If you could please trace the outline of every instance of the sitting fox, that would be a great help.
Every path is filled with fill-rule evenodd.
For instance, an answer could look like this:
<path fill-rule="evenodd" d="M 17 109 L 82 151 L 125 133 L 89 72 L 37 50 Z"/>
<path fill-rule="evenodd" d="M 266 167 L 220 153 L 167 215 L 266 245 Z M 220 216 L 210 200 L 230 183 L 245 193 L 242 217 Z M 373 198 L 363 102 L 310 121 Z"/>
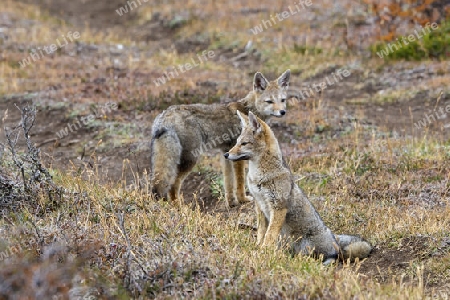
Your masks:
<path fill-rule="evenodd" d="M 244 98 L 236 102 L 225 104 L 210 104 L 175 105 L 170 107 L 157 116 L 152 127 L 151 148 L 151 177 L 152 191 L 159 197 L 166 197 L 171 201 L 179 198 L 180 189 L 184 180 L 195 165 L 201 153 L 207 150 L 219 149 L 224 153 L 234 145 L 241 131 L 239 118 L 235 115 L 237 110 L 246 115 L 252 109 L 261 119 L 266 119 L 271 116 L 282 117 L 286 112 L 286 100 L 291 70 L 287 70 L 276 80 L 269 82 L 261 73 L 257 72 L 254 77 L 252 91 Z M 244 162 L 233 163 L 226 160 L 221 155 L 225 190 L 225 198 L 228 206 L 234 206 L 248 200 L 245 194 L 245 167 Z"/>
<path fill-rule="evenodd" d="M 223 156 L 228 159 L 234 161 L 249 160 L 249 169 L 247 177 L 248 188 L 255 200 L 258 224 L 257 237 L 257 243 L 266 246 L 276 244 L 279 240 L 287 243 L 295 253 L 312 254 L 317 257 L 323 256 L 324 265 L 333 262 L 339 257 L 345 260 L 349 258 L 353 260 L 357 258 L 361 259 L 365 258 L 370 254 L 372 247 L 368 242 L 357 236 L 343 235 L 334 235 L 330 229 L 326 226 L 309 200 L 295 182 L 290 170 L 283 161 L 281 152 L 278 142 L 269 126 L 250 111 L 247 117 L 237 111 L 242 124 L 242 131 L 235 146 Z"/>

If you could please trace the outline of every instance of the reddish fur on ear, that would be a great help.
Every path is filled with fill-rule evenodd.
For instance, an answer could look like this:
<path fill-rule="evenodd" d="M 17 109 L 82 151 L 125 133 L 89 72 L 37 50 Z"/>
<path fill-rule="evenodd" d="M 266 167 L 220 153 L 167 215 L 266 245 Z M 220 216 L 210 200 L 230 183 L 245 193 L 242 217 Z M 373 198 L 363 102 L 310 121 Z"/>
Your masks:
<path fill-rule="evenodd" d="M 287 88 L 289 86 L 290 76 L 290 69 L 287 69 L 277 80 L 278 85 L 281 87 Z"/>
<path fill-rule="evenodd" d="M 268 81 L 260 72 L 256 72 L 254 78 L 254 90 L 260 92 L 264 91 L 267 87 L 268 83 Z"/>

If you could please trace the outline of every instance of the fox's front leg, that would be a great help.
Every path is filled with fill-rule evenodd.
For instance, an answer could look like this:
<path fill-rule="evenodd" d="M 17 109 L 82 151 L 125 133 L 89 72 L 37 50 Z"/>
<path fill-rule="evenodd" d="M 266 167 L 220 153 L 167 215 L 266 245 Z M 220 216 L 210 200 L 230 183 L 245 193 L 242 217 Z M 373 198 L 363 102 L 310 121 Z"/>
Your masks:
<path fill-rule="evenodd" d="M 240 205 L 239 204 L 235 197 L 234 188 L 234 175 L 232 162 L 228 160 L 221 156 L 222 173 L 223 171 L 224 181 L 225 196 L 226 204 L 229 207 Z"/>
<path fill-rule="evenodd" d="M 247 202 L 252 201 L 252 197 L 247 197 L 245 193 L 245 161 L 237 161 L 233 163 L 234 176 L 234 180 L 235 194 L 236 198 L 239 203 L 243 203 Z"/>
<path fill-rule="evenodd" d="M 265 234 L 263 246 L 267 246 L 276 244 L 277 241 L 286 218 L 287 211 L 286 207 L 282 209 L 272 209 L 270 213 L 270 218 L 269 223 L 266 234 Z"/>
<path fill-rule="evenodd" d="M 268 222 L 266 217 L 262 211 L 259 207 L 257 203 L 256 203 L 255 207 L 257 218 L 257 245 L 261 245 L 264 239 L 264 237 L 266 233 L 268 225 Z"/>

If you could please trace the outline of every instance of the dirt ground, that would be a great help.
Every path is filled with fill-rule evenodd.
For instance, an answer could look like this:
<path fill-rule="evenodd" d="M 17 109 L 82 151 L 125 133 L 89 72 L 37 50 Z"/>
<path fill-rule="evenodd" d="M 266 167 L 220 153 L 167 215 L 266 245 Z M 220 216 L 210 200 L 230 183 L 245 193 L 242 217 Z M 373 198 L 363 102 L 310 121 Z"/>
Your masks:
<path fill-rule="evenodd" d="M 43 86 L 27 94 L 9 95 L 0 99 L 0 112 L 8 111 L 7 127 L 20 121 L 20 111 L 13 106 L 32 102 L 38 105 L 39 111 L 32 138 L 35 143 L 40 146 L 44 160 L 52 167 L 69 172 L 97 171 L 94 166 L 98 166 L 98 172 L 104 181 L 124 180 L 133 185 L 149 166 L 149 139 L 152 120 L 168 103 L 157 101 L 152 96 L 138 105 L 120 105 L 118 109 L 95 118 L 100 121 L 91 126 L 84 126 L 62 139 L 58 139 L 55 132 L 74 122 L 73 115 L 75 111 L 80 115 L 87 115 L 94 112 L 91 104 L 99 105 L 108 101 L 113 89 L 124 91 L 129 80 L 141 83 L 144 88 L 152 89 L 151 79 L 157 74 L 151 70 L 131 70 L 124 66 L 108 69 L 99 69 L 90 78 L 72 83 L 68 80 L 55 85 Z M 339 137 L 356 122 L 364 127 L 396 136 L 410 138 L 420 138 L 426 135 L 434 135 L 446 141 L 450 136 L 450 118 L 444 118 L 430 124 L 427 130 L 417 130 L 412 123 L 425 117 L 437 105 L 445 107 L 450 104 L 450 94 L 446 93 L 437 101 L 439 91 L 431 87 L 413 95 L 404 94 L 397 99 L 383 99 L 383 95 L 395 87 L 402 87 L 404 91 L 450 73 L 450 63 L 437 61 L 418 66 L 404 62 L 383 68 L 377 72 L 369 72 L 365 67 L 355 68 L 343 83 L 328 87 L 322 96 L 315 99 L 293 100 L 294 105 L 287 110 L 297 110 L 295 118 L 288 115 L 284 120 L 272 120 L 273 129 L 280 139 L 285 153 L 299 153 L 304 156 L 320 153 L 327 136 Z M 30 0 L 19 0 L 23 3 L 37 4 L 51 15 L 60 18 L 77 27 L 89 26 L 93 31 L 110 31 L 120 35 L 129 35 L 137 42 L 148 42 L 148 51 L 173 45 L 180 52 L 195 52 L 208 46 L 208 40 L 203 44 L 178 36 L 176 30 L 167 28 L 163 21 L 135 24 L 134 11 L 118 19 L 114 10 L 123 5 L 121 0 L 100 1 Z M 363 276 L 376 278 L 380 283 L 387 282 L 411 269 L 418 260 L 424 262 L 431 257 L 439 256 L 450 247 L 450 241 L 431 254 L 426 251 L 429 237 L 406 237 L 401 240 L 402 247 L 393 248 L 388 243 L 376 245 L 372 256 L 360 266 L 359 271 Z M 218 192 L 211 187 L 211 179 L 219 182 L 220 172 L 192 172 L 183 186 L 185 201 L 199 204 L 206 214 L 227 214 L 228 210 L 218 200 Z M 179 102 L 190 102 L 192 94 L 213 95 L 222 88 L 213 76 L 180 97 Z M 306 121 L 296 122 L 299 115 L 307 120 L 310 115 L 318 113 L 321 121 L 327 123 L 326 130 L 313 132 L 307 130 Z M 330 69 L 303 79 L 294 75 L 292 86 L 304 87 L 321 80 L 334 70 Z M 247 75 L 247 81 L 234 83 L 227 95 L 233 97 L 243 96 L 250 86 L 251 77 Z M 240 61 L 235 67 L 242 70 L 256 69 L 262 62 L 255 56 L 250 55 Z M 101 53 L 101 45 L 95 50 L 90 50 L 89 45 L 80 45 L 78 51 L 82 52 L 88 61 L 95 60 Z M 424 274 L 429 288 L 448 289 L 449 283 L 435 281 L 432 274 Z M 224 49 L 217 55 L 226 63 L 232 63 L 234 53 Z M 66 71 L 66 77 L 77 76 L 84 67 L 76 66 Z M 213 169 L 218 168 L 217 157 L 209 157 L 204 160 Z M 234 209 L 250 214 L 253 208 L 249 205 Z M 117 55 L 133 55 L 134 47 L 129 47 L 125 52 Z M 298 152 L 302 144 L 308 144 L 308 151 Z M 367 100 L 375 96 L 383 100 L 375 103 Z M 319 139 L 319 143 L 309 142 L 314 137 Z M 111 75 L 114 79 L 114 86 L 109 81 Z M 307 132 L 300 136 L 295 132 Z M 108 123 L 101 124 L 102 118 Z M 119 133 L 124 127 L 129 129 Z"/>

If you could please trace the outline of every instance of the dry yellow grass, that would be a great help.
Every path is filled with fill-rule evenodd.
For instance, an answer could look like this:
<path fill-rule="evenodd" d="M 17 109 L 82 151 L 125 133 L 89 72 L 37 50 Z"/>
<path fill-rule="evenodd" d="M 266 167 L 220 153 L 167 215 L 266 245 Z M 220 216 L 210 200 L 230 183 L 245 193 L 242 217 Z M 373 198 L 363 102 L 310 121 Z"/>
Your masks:
<path fill-rule="evenodd" d="M 270 249 L 259 249 L 255 244 L 254 234 L 247 229 L 239 229 L 238 225 L 242 220 L 242 212 L 238 210 L 220 213 L 207 213 L 189 204 L 175 204 L 154 200 L 147 192 L 125 185 L 99 184 L 96 167 L 87 175 L 88 180 L 54 172 L 55 183 L 64 188 L 63 198 L 56 203 L 51 203 L 46 195 L 42 193 L 33 206 L 22 201 L 22 212 L 11 212 L 0 222 L 4 234 L 3 250 L 19 244 L 28 246 L 20 253 L 15 253 L 2 263 L 8 265 L 24 260 L 24 254 L 29 253 L 29 260 L 44 249 L 63 245 L 65 251 L 50 250 L 69 266 L 68 256 L 76 258 L 77 264 L 88 265 L 93 271 L 69 267 L 73 274 L 104 279 L 90 282 L 72 283 L 69 287 L 85 293 L 115 294 L 125 293 L 118 287 L 123 286 L 131 296 L 144 294 L 151 298 L 182 297 L 196 298 L 261 296 L 282 297 L 386 299 L 422 299 L 426 296 L 439 295 L 439 290 L 426 285 L 447 280 L 450 275 L 443 265 L 449 258 L 448 248 L 439 254 L 434 254 L 444 238 L 448 237 L 450 207 L 433 203 L 433 199 L 400 197 L 398 193 L 410 182 L 409 193 L 420 192 L 424 180 L 440 176 L 448 176 L 448 150 L 444 151 L 441 145 L 428 140 L 412 144 L 399 141 L 387 141 L 386 148 L 356 152 L 337 152 L 333 155 L 290 161 L 291 167 L 298 175 L 309 174 L 300 181 L 324 219 L 335 232 L 361 234 L 375 245 L 384 244 L 417 257 L 403 272 L 391 274 L 389 281 L 382 284 L 360 271 L 374 256 L 359 264 L 325 267 L 318 261 L 307 257 L 291 257 L 287 252 Z M 419 249 L 402 249 L 403 238 L 431 237 L 431 241 Z M 390 272 L 387 265 L 380 265 L 379 274 L 370 274 L 384 278 Z M 416 175 L 433 169 L 437 172 L 429 177 Z M 327 181 L 319 180 L 310 174 L 325 174 Z M 250 214 L 244 219 L 248 222 L 255 222 L 250 205 Z M 15 226 L 25 226 L 20 236 L 16 234 Z M 94 285 L 104 281 L 105 291 Z M 30 237 L 39 242 L 27 245 Z M 43 260 L 40 269 L 50 262 Z M 375 190 L 378 195 L 369 195 Z"/>

